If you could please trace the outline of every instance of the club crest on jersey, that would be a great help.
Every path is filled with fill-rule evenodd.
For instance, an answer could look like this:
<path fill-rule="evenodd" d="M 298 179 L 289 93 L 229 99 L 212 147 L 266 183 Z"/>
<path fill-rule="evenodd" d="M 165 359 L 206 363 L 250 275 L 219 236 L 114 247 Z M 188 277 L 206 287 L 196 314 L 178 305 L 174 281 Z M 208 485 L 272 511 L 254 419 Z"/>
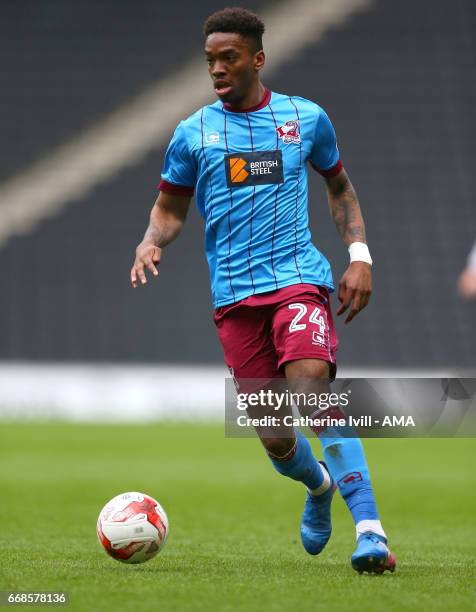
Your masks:
<path fill-rule="evenodd" d="M 276 128 L 277 133 L 281 138 L 285 144 L 293 143 L 298 145 L 301 141 L 299 120 L 294 119 L 286 121 L 283 125 Z"/>

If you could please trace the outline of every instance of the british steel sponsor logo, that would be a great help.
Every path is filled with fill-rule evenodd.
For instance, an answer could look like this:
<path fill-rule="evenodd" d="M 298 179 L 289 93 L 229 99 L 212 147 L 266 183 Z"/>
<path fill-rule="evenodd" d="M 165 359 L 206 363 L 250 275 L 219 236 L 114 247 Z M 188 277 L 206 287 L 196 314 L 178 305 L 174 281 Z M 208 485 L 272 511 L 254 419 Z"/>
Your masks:
<path fill-rule="evenodd" d="M 299 120 L 295 119 L 286 121 L 283 125 L 276 128 L 277 133 L 281 138 L 285 144 L 293 143 L 297 144 L 301 143 Z"/>
<path fill-rule="evenodd" d="M 282 154 L 280 150 L 274 150 L 270 151 L 259 151 L 251 152 L 233 153 L 226 155 L 224 159 L 227 182 L 228 187 L 232 188 L 259 185 L 268 184 L 279 184 L 284 182 L 283 169 Z"/>

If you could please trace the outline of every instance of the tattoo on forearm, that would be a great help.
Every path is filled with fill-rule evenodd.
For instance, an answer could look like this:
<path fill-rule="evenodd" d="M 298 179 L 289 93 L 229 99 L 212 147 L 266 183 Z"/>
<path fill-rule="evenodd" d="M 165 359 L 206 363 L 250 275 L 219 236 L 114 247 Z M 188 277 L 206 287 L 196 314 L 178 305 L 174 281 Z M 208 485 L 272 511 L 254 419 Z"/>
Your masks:
<path fill-rule="evenodd" d="M 162 248 L 170 243 L 173 239 L 174 235 L 170 227 L 167 222 L 163 222 L 160 227 L 152 223 L 150 224 L 145 233 L 144 239 L 151 239 L 157 247 Z"/>
<path fill-rule="evenodd" d="M 344 189 L 336 194 L 329 193 L 329 204 L 332 216 L 338 231 L 346 244 L 348 245 L 355 241 L 366 242 L 365 227 L 357 196 L 350 182 L 348 182 Z"/>

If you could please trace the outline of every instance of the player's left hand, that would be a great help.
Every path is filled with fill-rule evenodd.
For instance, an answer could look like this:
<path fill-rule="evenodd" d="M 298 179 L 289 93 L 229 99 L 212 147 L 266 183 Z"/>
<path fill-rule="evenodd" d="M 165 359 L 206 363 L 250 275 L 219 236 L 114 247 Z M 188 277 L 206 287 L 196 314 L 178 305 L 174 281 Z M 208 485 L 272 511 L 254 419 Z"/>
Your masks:
<path fill-rule="evenodd" d="M 369 302 L 372 291 L 372 278 L 371 265 L 365 262 L 357 261 L 353 261 L 349 266 L 342 277 L 339 284 L 338 298 L 341 304 L 337 312 L 338 316 L 343 314 L 350 307 L 345 323 L 349 323 Z"/>

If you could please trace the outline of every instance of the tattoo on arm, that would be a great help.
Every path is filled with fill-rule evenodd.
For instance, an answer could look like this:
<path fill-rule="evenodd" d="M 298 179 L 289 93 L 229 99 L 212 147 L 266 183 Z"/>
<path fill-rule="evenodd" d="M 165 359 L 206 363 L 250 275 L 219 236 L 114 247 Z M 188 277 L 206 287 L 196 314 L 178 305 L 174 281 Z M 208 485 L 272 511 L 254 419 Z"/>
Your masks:
<path fill-rule="evenodd" d="M 160 195 L 158 200 L 154 205 L 151 211 L 149 225 L 145 233 L 144 241 L 150 242 L 159 248 L 163 248 L 172 242 L 179 234 L 183 226 L 189 204 L 189 200 L 179 201 L 173 200 L 160 203 Z"/>
<path fill-rule="evenodd" d="M 346 174 L 343 178 L 339 177 L 339 181 L 329 181 L 327 185 L 329 205 L 332 217 L 336 225 L 337 230 L 346 244 L 349 245 L 353 242 L 366 242 L 365 227 L 361 211 L 356 193 Z"/>
<path fill-rule="evenodd" d="M 163 221 L 160 226 L 157 225 L 151 220 L 150 224 L 145 233 L 144 240 L 149 240 L 153 242 L 156 247 L 162 248 L 168 245 L 173 239 L 175 235 L 167 222 Z"/>

